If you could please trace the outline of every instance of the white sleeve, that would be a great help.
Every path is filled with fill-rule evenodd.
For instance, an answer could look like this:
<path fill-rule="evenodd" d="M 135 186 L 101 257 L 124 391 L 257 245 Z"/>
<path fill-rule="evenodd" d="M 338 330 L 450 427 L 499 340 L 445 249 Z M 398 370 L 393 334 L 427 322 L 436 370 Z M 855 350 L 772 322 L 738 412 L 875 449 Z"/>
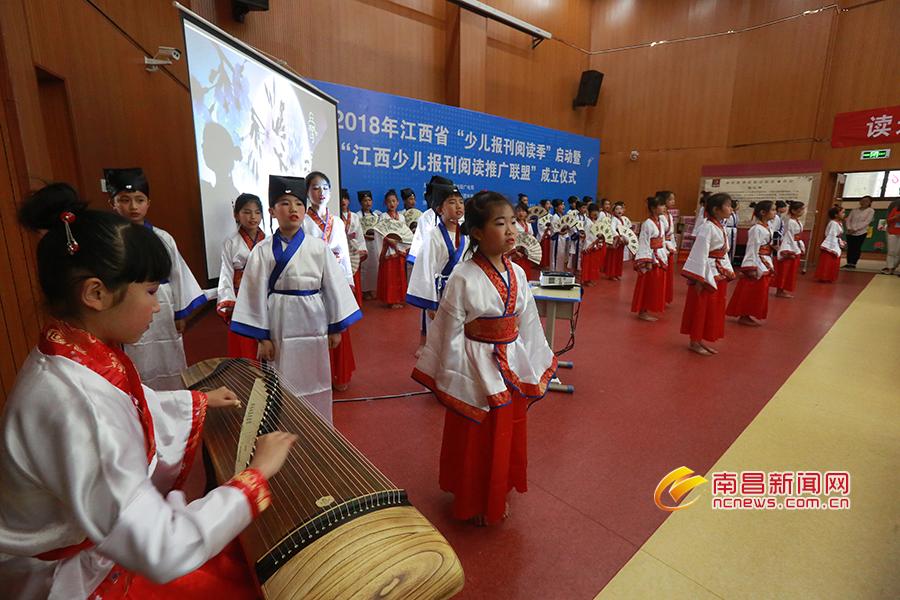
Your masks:
<path fill-rule="evenodd" d="M 245 268 L 232 317 L 231 330 L 241 335 L 259 340 L 270 340 L 268 301 L 268 280 L 272 269 L 263 253 L 271 248 L 270 244 L 259 244 L 251 251 Z M 281 243 L 278 239 L 273 239 L 270 243 Z"/>
<path fill-rule="evenodd" d="M 176 320 L 184 319 L 207 302 L 206 297 L 177 248 L 174 238 L 167 234 L 167 245 L 172 262 L 172 269 L 169 280 L 173 292 L 174 316 Z"/>
<path fill-rule="evenodd" d="M 225 307 L 229 307 L 233 308 L 236 298 L 233 282 L 234 277 L 233 256 L 233 245 L 230 238 L 225 240 L 222 251 L 220 272 L 218 285 L 217 310 Z"/>
<path fill-rule="evenodd" d="M 408 286 L 406 299 L 407 303 L 425 310 L 437 310 L 439 301 L 436 285 L 436 278 L 449 259 L 444 242 L 436 228 L 429 237 L 427 244 L 428 248 L 424 251 L 414 263 Z"/>
<path fill-rule="evenodd" d="M 331 247 L 332 251 L 337 253 L 338 262 L 348 282 L 352 285 L 353 277 L 353 273 L 350 259 L 348 239 L 343 220 L 338 217 L 332 217 L 334 220 L 331 239 Z"/>
<path fill-rule="evenodd" d="M 652 225 L 649 219 L 642 223 L 638 240 L 638 249 L 635 255 L 635 266 L 642 264 L 654 263 L 652 250 L 650 246 L 651 230 Z"/>
<path fill-rule="evenodd" d="M 715 278 L 716 271 L 709 257 L 710 242 L 709 238 L 710 232 L 713 227 L 715 227 L 706 221 L 697 233 L 689 255 L 682 269 L 682 275 L 692 280 L 705 284 L 714 289 L 717 289 Z"/>
<path fill-rule="evenodd" d="M 55 456 L 44 449 L 33 448 L 27 455 L 39 457 L 31 461 L 28 471 L 39 484 L 57 497 L 62 508 L 96 545 L 99 552 L 127 569 L 141 574 L 156 582 L 166 582 L 195 570 L 223 549 L 225 545 L 252 521 L 252 511 L 245 493 L 232 486 L 219 486 L 202 498 L 187 504 L 182 493 L 175 491 L 163 496 L 147 476 L 148 467 L 144 443 L 135 441 L 132 428 L 109 427 L 107 416 L 98 412 L 95 398 L 87 398 L 83 390 L 70 386 L 67 390 L 67 409 L 54 416 L 41 414 L 39 423 L 21 423 L 25 429 L 18 436 L 28 445 L 27 438 L 44 447 L 49 443 L 60 450 Z M 27 431 L 32 427 L 43 432 L 44 436 L 36 437 Z"/>
<path fill-rule="evenodd" d="M 325 307 L 329 334 L 339 333 L 363 317 L 362 313 L 357 304 L 350 286 L 347 281 L 342 268 L 332 253 L 327 248 L 324 254 L 323 274 L 320 289 Z"/>

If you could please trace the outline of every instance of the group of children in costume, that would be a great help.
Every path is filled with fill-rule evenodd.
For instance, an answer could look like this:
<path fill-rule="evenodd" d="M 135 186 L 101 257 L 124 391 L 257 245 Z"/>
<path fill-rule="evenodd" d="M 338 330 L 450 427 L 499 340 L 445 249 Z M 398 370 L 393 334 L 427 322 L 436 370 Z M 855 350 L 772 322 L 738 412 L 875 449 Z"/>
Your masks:
<path fill-rule="evenodd" d="M 296 437 L 283 431 L 261 436 L 249 468 L 190 504 L 179 491 L 197 455 L 206 412 L 240 405 L 234 393 L 224 387 L 208 393 L 182 391 L 177 379 L 186 364 L 181 338 L 185 318 L 207 300 L 170 236 L 147 221 L 150 187 L 139 168 L 105 173 L 113 212 L 90 210 L 66 184 L 52 184 L 33 194 L 21 208 L 21 223 L 44 234 L 38 245 L 38 276 L 52 317 L 19 375 L 0 426 L 0 578 L 19 597 L 117 597 L 141 582 L 148 586 L 211 569 L 224 547 L 272 501 L 268 480 L 280 469 Z M 361 294 L 374 292 L 389 306 L 408 302 L 422 309 L 426 334 L 411 377 L 431 390 L 446 408 L 439 476 L 441 488 L 454 494 L 452 515 L 483 525 L 508 517 L 507 492 L 527 490 L 527 406 L 544 396 L 558 359 L 546 342 L 529 282 L 538 268 L 579 272 L 584 283 L 621 277 L 624 252 L 625 204 L 572 199 L 569 209 L 584 225 L 572 231 L 530 218 L 525 197 L 515 207 L 501 194 L 485 191 L 465 200 L 452 181 L 435 176 L 425 190 L 429 208 L 419 216 L 411 243 L 362 229 L 365 217 L 402 220 L 396 193 L 386 194 L 386 213 L 374 215 L 370 192 L 360 192 L 361 214 L 349 213 L 349 195 L 342 189 L 340 215 L 329 212 L 330 182 L 325 173 L 313 172 L 304 177 L 270 175 L 267 213 L 279 224 L 270 237 L 262 232 L 264 208 L 260 197 L 242 193 L 233 204 L 237 230 L 224 242 L 216 311 L 229 326 L 228 355 L 272 361 L 292 388 L 331 422 L 331 390 L 349 380 L 353 359 L 348 327 L 361 318 Z M 727 282 L 734 278 L 725 223 L 733 214 L 728 194 L 706 196 L 693 247 L 681 272 L 689 284 L 681 328 L 698 354 L 716 353 L 707 343 L 723 336 L 725 313 L 752 325 L 765 318 L 770 284 L 784 297 L 793 290 L 800 258 L 803 204 L 790 203 L 776 232 L 773 202 L 757 202 L 737 289 L 726 307 Z M 638 273 L 631 309 L 646 320 L 672 302 L 676 252 L 672 192 L 660 192 L 648 200 L 649 217 L 642 223 L 633 265 Z M 542 266 L 531 263 L 517 248 L 517 235 L 530 234 L 544 246 Z M 833 212 L 822 248 L 840 256 L 840 211 Z M 614 223 L 612 240 L 594 236 L 589 224 L 603 217 Z M 209 576 L 199 584 L 205 594 L 229 584 Z M 562 201 L 550 203 L 552 221 L 563 219 Z M 415 192 L 402 190 L 406 211 L 415 208 Z M 826 257 L 821 275 L 829 276 L 835 268 Z M 366 265 L 353 272 L 351 254 Z"/>

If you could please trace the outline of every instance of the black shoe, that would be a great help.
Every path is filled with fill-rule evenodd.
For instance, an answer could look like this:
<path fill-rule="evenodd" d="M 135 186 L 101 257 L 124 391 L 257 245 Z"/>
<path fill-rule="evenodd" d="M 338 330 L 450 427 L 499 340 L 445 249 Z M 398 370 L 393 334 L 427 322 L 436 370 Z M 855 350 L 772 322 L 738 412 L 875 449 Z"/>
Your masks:
<path fill-rule="evenodd" d="M 857 265 L 853 264 L 848 264 L 850 263 L 843 265 L 843 268 L 848 269 L 855 269 Z"/>

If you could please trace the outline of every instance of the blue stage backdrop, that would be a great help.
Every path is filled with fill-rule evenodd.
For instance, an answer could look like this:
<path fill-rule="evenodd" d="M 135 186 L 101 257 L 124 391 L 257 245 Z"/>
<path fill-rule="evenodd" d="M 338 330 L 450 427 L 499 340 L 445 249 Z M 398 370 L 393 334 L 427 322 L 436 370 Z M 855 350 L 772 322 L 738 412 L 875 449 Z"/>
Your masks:
<path fill-rule="evenodd" d="M 466 197 L 484 189 L 502 192 L 514 201 L 518 193 L 528 194 L 531 205 L 543 198 L 566 198 L 571 195 L 596 195 L 600 140 L 459 108 L 320 81 L 311 82 L 338 100 L 341 178 L 342 185 L 350 190 L 352 210 L 358 210 L 357 190 L 372 190 L 375 208 L 383 209 L 383 195 L 389 189 L 412 188 L 417 194 L 417 208 L 425 210 L 424 186 L 434 173 L 453 179 Z"/>

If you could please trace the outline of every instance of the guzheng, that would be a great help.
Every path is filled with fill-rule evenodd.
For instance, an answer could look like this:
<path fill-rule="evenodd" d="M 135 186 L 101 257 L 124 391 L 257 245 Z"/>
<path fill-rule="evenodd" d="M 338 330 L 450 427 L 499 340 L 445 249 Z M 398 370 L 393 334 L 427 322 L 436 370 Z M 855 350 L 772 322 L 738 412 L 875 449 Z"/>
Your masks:
<path fill-rule="evenodd" d="M 274 501 L 239 537 L 266 600 L 283 600 L 353 598 L 449 598 L 463 587 L 464 577 L 459 560 L 445 538 L 411 505 L 405 491 L 392 483 L 334 428 L 325 422 L 307 402 L 293 393 L 272 366 L 245 359 L 220 358 L 203 361 L 187 369 L 182 375 L 185 385 L 192 390 L 211 390 L 225 385 L 242 400 L 242 408 L 210 410 L 207 415 L 203 438 L 217 480 L 222 483 L 247 466 L 252 458 L 256 436 L 277 430 L 299 434 L 297 440 L 280 472 L 269 481 Z"/>

